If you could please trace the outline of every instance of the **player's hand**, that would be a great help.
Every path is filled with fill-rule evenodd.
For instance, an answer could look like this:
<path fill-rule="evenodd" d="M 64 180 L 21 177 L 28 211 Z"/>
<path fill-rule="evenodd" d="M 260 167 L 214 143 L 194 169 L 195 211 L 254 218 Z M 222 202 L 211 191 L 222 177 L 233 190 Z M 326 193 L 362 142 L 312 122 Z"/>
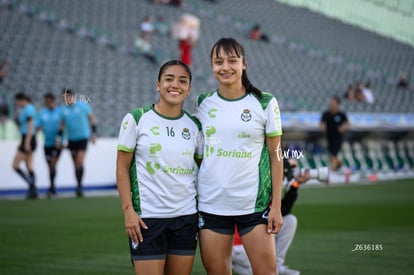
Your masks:
<path fill-rule="evenodd" d="M 134 243 L 139 243 L 144 241 L 143 238 L 141 231 L 141 228 L 148 229 L 148 228 L 144 222 L 138 215 L 132 207 L 130 207 L 124 212 L 125 218 L 125 228 L 128 235 Z"/>
<path fill-rule="evenodd" d="M 309 169 L 306 169 L 304 173 L 303 174 L 301 170 L 300 170 L 298 175 L 295 178 L 295 179 L 299 184 L 303 184 L 307 182 L 310 178 L 310 173 Z"/>
<path fill-rule="evenodd" d="M 292 168 L 296 168 L 298 165 L 296 160 L 292 159 L 288 159 L 289 164 Z"/>
<path fill-rule="evenodd" d="M 268 228 L 267 230 L 269 234 L 278 234 L 280 230 L 283 225 L 283 220 L 280 209 L 273 208 L 269 210 L 268 217 Z"/>
<path fill-rule="evenodd" d="M 96 135 L 94 134 L 92 134 L 91 139 L 92 144 L 95 144 L 96 142 Z"/>

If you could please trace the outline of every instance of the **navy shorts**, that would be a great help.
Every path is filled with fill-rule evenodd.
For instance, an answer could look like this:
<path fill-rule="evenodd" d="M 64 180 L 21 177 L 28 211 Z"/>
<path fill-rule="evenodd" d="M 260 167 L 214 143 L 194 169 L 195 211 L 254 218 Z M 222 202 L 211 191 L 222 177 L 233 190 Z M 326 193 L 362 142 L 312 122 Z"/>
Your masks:
<path fill-rule="evenodd" d="M 132 261 L 141 260 L 165 260 L 169 254 L 184 256 L 195 256 L 198 236 L 198 228 L 197 223 L 198 217 L 197 213 L 192 215 L 189 215 L 172 218 L 143 218 L 143 220 L 148 227 L 148 229 L 141 228 L 141 232 L 144 240 L 142 243 L 136 244 L 129 239 L 130 252 Z"/>
<path fill-rule="evenodd" d="M 24 145 L 25 141 L 26 135 L 22 135 L 21 143 L 20 144 L 18 148 L 18 152 L 19 151 L 23 153 L 27 153 Z M 31 152 L 34 152 L 37 146 L 37 143 L 36 138 L 33 134 L 31 137 L 30 144 Z"/>
<path fill-rule="evenodd" d="M 86 151 L 88 142 L 88 139 L 81 139 L 83 140 L 71 141 L 69 139 L 68 144 L 68 148 L 70 151 L 72 156 L 74 156 L 76 155 L 78 151 Z"/>
<path fill-rule="evenodd" d="M 235 216 L 228 216 L 216 215 L 203 212 L 199 212 L 199 229 L 208 229 L 219 234 L 232 235 L 235 233 L 235 226 L 237 226 L 240 236 L 242 236 L 250 232 L 256 225 L 263 224 L 267 225 L 268 221 L 268 214 L 271 208 L 267 208 L 267 209 L 261 212 L 250 214 Z"/>
<path fill-rule="evenodd" d="M 44 149 L 44 151 L 47 162 L 51 161 L 52 158 L 58 158 L 60 156 L 61 150 L 54 146 L 48 147 L 45 146 Z"/>

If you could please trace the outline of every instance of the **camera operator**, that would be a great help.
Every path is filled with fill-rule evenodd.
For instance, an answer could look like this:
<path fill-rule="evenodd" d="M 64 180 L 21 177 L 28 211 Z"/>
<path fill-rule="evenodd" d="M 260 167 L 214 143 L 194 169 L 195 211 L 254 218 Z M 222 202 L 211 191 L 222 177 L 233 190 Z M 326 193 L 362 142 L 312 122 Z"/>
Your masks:
<path fill-rule="evenodd" d="M 281 210 L 284 222 L 283 227 L 275 237 L 277 256 L 277 269 L 279 275 L 297 275 L 301 273 L 297 270 L 290 269 L 285 265 L 284 265 L 286 254 L 293 240 L 296 231 L 297 223 L 297 217 L 290 213 L 298 195 L 298 189 L 300 185 L 306 183 L 310 178 L 309 170 L 306 170 L 302 175 L 301 171 L 295 178 L 294 173 L 294 169 L 297 165 L 295 161 L 286 159 L 284 159 L 284 176 L 290 184 L 282 199 L 281 206 Z M 237 230 L 236 231 L 232 255 L 233 270 L 240 275 L 251 275 L 252 273 L 248 258 L 243 246 Z"/>

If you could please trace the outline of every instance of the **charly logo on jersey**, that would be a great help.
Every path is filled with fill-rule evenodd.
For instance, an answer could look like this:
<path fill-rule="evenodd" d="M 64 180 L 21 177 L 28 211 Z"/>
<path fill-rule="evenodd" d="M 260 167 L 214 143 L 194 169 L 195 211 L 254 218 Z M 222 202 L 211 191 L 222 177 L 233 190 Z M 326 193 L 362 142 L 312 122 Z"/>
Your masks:
<path fill-rule="evenodd" d="M 252 117 L 251 113 L 249 109 L 244 109 L 244 110 L 241 115 L 241 120 L 245 122 L 246 122 L 250 121 Z"/>
<path fill-rule="evenodd" d="M 214 118 L 217 116 L 215 114 L 218 110 L 215 108 L 213 108 L 209 110 L 208 113 L 208 114 L 210 118 Z"/>
<path fill-rule="evenodd" d="M 152 126 L 154 127 L 150 128 L 150 132 L 151 131 L 153 135 L 157 136 L 160 135 L 159 130 L 159 126 Z"/>
<path fill-rule="evenodd" d="M 128 125 L 128 121 L 125 121 L 122 125 L 123 130 L 126 130 Z"/>
<path fill-rule="evenodd" d="M 275 106 L 274 110 L 273 110 L 275 115 L 280 115 L 280 111 L 278 107 L 279 106 Z"/>
<path fill-rule="evenodd" d="M 275 116 L 274 117 L 275 121 L 279 122 L 280 120 L 280 111 L 278 106 L 275 106 L 274 111 L 273 109 L 274 113 Z"/>
<path fill-rule="evenodd" d="M 190 132 L 188 128 L 184 128 L 182 132 L 182 136 L 185 140 L 189 140 L 191 137 L 191 136 Z"/>

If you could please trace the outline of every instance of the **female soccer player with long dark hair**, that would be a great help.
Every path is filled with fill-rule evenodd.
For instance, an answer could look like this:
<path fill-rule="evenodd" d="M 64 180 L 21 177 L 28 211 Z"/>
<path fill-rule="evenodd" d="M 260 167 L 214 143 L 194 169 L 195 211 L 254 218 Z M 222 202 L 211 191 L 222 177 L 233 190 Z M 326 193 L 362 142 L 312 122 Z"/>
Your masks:
<path fill-rule="evenodd" d="M 195 157 L 201 158 L 202 148 L 199 144 L 201 136 L 201 127 L 199 123 L 182 110 L 183 103 L 190 91 L 192 78 L 190 69 L 181 61 L 173 60 L 162 65 L 159 71 L 157 86 L 160 96 L 158 103 L 133 110 L 124 117 L 120 128 L 117 159 L 117 184 L 125 219 L 125 228 L 130 240 L 131 259 L 137 274 L 191 274 L 194 258 L 198 233 L 196 201 L 196 185 Z"/>
<path fill-rule="evenodd" d="M 273 234 L 277 234 L 283 223 L 280 206 L 283 174 L 283 161 L 280 155 L 280 145 L 282 132 L 279 108 L 277 101 L 270 93 L 263 92 L 251 84 L 246 73 L 247 65 L 243 47 L 234 38 L 222 38 L 216 42 L 211 51 L 211 64 L 213 73 L 218 83 L 218 90 L 210 93 L 199 95 L 196 117 L 201 121 L 204 140 L 204 157 L 198 177 L 200 244 L 202 259 L 208 274 L 231 274 L 231 255 L 235 226 L 237 226 L 251 264 L 254 274 L 276 274 L 276 255 Z"/>

